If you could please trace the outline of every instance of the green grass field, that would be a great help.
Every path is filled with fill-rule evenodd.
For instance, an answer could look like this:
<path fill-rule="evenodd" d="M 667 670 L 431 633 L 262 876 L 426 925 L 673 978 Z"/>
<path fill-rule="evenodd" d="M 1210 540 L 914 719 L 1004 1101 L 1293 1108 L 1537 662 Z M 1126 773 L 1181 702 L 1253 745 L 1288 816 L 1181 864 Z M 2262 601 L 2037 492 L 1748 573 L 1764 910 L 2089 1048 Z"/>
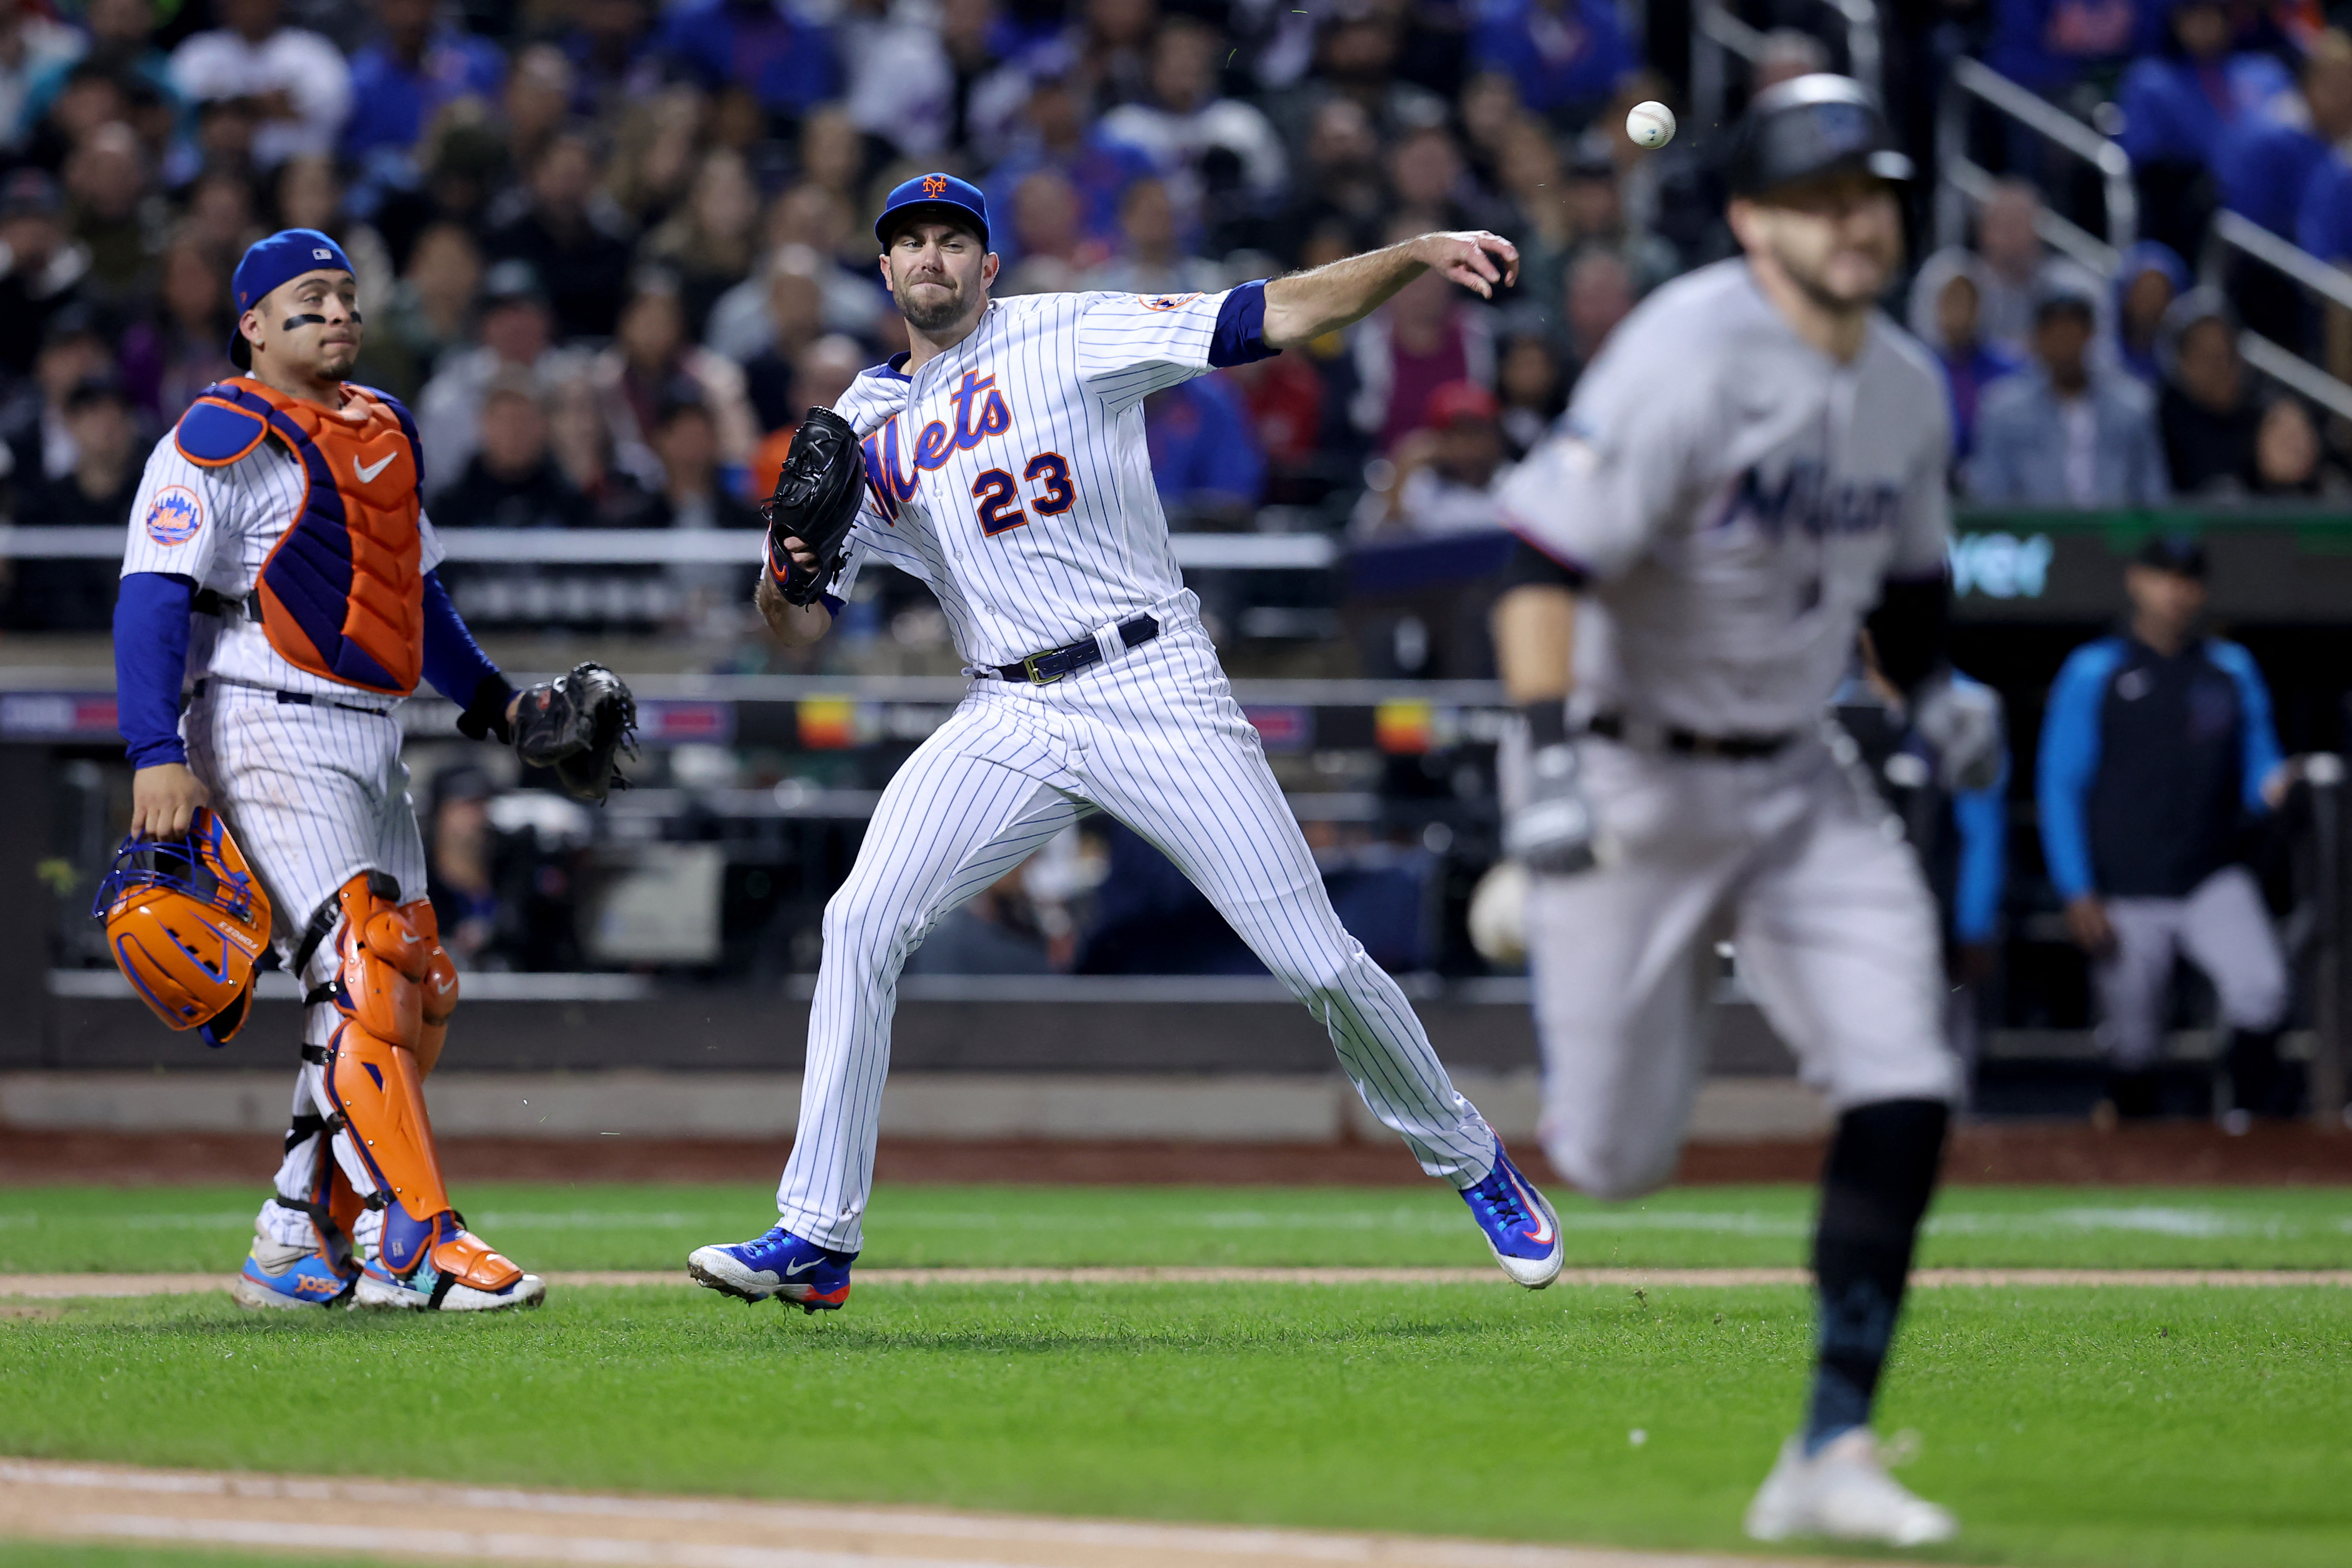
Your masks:
<path fill-rule="evenodd" d="M 1294 1524 L 1664 1546 L 1737 1547 L 1738 1511 L 1797 1414 L 1811 1332 L 1801 1290 L 1565 1288 L 1081 1284 L 1024 1288 L 860 1286 L 847 1312 L 818 1319 L 674 1289 L 559 1291 L 538 1314 L 487 1320 L 240 1314 L 221 1296 L 69 1303 L 53 1316 L 0 1319 L 0 1448 L 26 1456 L 792 1498 L 908 1501 L 1061 1513 Z M 1912 1298 L 1881 1421 L 1921 1435 L 1906 1480 L 1960 1512 L 1964 1538 L 1929 1560 L 2035 1564 L 2306 1565 L 2352 1562 L 2352 1291 L 2303 1288 L 1937 1290 Z M 1467 1221 L 1442 1191 L 895 1188 L 877 1197 L 867 1261 L 878 1265 L 1144 1263 L 1452 1264 L 1484 1258 Z M 2352 1193 L 1955 1189 L 1942 1199 L 1925 1261 L 1991 1265 L 2343 1267 L 2352 1262 Z M 463 1196 L 480 1229 L 534 1268 L 671 1268 L 695 1242 L 749 1234 L 765 1221 L 760 1194 L 714 1188 L 483 1186 Z M 0 1270 L 226 1269 L 241 1252 L 253 1192 L 54 1189 L 0 1191 Z M 1799 1261 L 1811 1197 L 1796 1188 L 1677 1190 L 1639 1207 L 1563 1211 L 1573 1261 L 1664 1266 Z M 0 1550 L 0 1567 L 201 1563 L 200 1556 L 32 1547 Z"/>

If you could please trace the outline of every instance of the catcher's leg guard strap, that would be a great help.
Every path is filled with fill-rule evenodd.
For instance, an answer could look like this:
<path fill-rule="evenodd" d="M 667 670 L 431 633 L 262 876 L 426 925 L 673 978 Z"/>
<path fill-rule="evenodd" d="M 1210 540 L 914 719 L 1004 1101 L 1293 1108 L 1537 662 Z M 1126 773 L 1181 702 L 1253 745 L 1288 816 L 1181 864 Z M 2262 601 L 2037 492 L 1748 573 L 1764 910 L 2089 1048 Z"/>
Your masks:
<path fill-rule="evenodd" d="M 415 1055 L 407 1047 L 384 1040 L 352 1021 L 339 1033 L 327 1071 L 327 1087 L 387 1207 L 381 1251 L 384 1265 L 395 1274 L 405 1274 L 433 1244 L 444 1221 L 450 1231 L 457 1229 L 421 1091 L 421 1073 Z"/>
<path fill-rule="evenodd" d="M 422 939 L 426 950 L 425 971 L 417 983 L 420 996 L 420 1027 L 416 1052 L 421 1073 L 429 1076 L 436 1065 L 445 1041 L 448 1022 L 459 1001 L 459 979 L 453 962 L 438 940 L 437 917 L 429 901 L 421 900 L 403 905 L 399 911 Z"/>

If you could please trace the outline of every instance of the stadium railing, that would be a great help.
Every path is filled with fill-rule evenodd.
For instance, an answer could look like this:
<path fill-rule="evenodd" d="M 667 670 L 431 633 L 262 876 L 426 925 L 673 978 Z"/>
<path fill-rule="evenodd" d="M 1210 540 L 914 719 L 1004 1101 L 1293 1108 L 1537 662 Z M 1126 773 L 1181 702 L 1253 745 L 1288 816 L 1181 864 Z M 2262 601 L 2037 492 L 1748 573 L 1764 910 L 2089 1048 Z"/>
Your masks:
<path fill-rule="evenodd" d="M 1965 244 L 1969 203 L 1982 203 L 1993 191 L 1996 176 L 1969 157 L 1969 135 L 1974 109 L 1980 105 L 2092 166 L 2100 178 L 2107 234 L 2101 238 L 2045 206 L 2037 224 L 2044 242 L 2104 276 L 2112 275 L 2121 256 L 2137 238 L 2138 204 L 2129 158 L 2116 142 L 1979 61 L 1964 57 L 1953 62 L 1937 110 L 1936 233 L 1939 246 Z"/>
<path fill-rule="evenodd" d="M 2223 286 L 2233 256 L 2249 258 L 2282 275 L 2322 303 L 2352 311 L 2352 277 L 2236 213 L 2224 210 L 2215 214 L 2200 264 L 2202 280 L 2217 287 Z M 2352 418 L 2352 387 L 2287 348 L 2248 328 L 2240 333 L 2241 356 L 2257 371 L 2344 418 Z"/>
<path fill-rule="evenodd" d="M 1721 0 L 1707 0 L 1697 8 L 1692 31 L 1690 70 L 1695 129 L 1706 129 L 1721 124 L 1727 99 L 1728 62 L 1732 56 L 1752 64 L 1762 57 L 1768 34 L 1740 18 Z M 1843 31 L 1847 73 L 1883 97 L 1883 55 L 1879 18 L 1874 0 L 1819 0 Z"/>

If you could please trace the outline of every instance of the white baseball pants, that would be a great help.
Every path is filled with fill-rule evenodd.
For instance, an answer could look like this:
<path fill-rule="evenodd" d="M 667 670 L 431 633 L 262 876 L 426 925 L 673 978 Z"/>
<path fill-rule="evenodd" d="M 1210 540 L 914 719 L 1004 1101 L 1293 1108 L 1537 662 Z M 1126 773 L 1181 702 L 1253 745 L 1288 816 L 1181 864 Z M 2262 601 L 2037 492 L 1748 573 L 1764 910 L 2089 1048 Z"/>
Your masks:
<path fill-rule="evenodd" d="M 208 790 L 273 903 L 275 946 L 289 962 L 309 920 L 352 877 L 372 868 L 397 879 L 404 901 L 425 896 L 426 862 L 400 751 L 402 730 L 395 716 L 350 706 L 281 703 L 271 691 L 213 680 L 191 704 L 182 723 L 191 768 Z M 292 1124 L 275 1189 L 291 1199 L 307 1199 L 314 1181 L 322 1132 L 313 1124 L 334 1113 L 318 1064 L 302 1064 L 292 1094 Z M 265 1201 L 257 1223 L 260 1233 L 289 1245 L 307 1245 L 312 1236 L 308 1217 Z M 325 1046 L 341 1014 L 331 1002 L 306 1009 L 304 1045 Z M 307 989 L 333 978 L 332 943 L 324 943 L 297 980 Z M 374 1187 L 355 1151 L 338 1151 L 339 1162 L 362 1196 Z M 370 1211 L 363 1228 L 380 1227 L 381 1214 Z M 389 706 L 358 693 L 354 704 Z"/>
<path fill-rule="evenodd" d="M 1738 761 L 1658 755 L 1590 737 L 1580 744 L 1587 787 L 1606 852 L 1603 865 L 1581 874 L 1533 878 L 1527 917 L 1536 1015 L 1546 1066 L 1541 1137 L 1555 1166 L 1582 1191 L 1612 1199 L 1638 1195 L 1670 1179 L 1703 1071 L 1717 941 L 1733 940 L 1740 978 L 1798 1059 L 1801 1075 L 1840 1110 L 1887 1099 L 1958 1099 L 1960 1080 L 1943 1034 L 1943 973 L 1936 907 L 1912 852 L 1864 780 L 1855 779 L 1811 737 L 1769 759 Z"/>
<path fill-rule="evenodd" d="M 2268 1030 L 2281 1026 L 2292 992 L 2284 957 L 2256 881 L 2245 867 L 2232 864 L 2210 874 L 2184 898 L 2116 897 L 2104 901 L 2116 945 L 2092 966 L 2094 985 L 2100 1005 L 2099 1042 L 2115 1065 L 2126 1070 L 2145 1069 L 2158 1058 L 2176 955 L 2185 955 L 2215 986 L 2222 1025 L 2232 1030 Z"/>
<path fill-rule="evenodd" d="M 950 719 L 912 755 L 885 789 L 848 878 L 826 906 L 798 1131 L 776 1199 L 787 1230 L 836 1251 L 858 1250 L 871 1181 L 898 979 L 908 956 L 936 922 L 1075 821 L 1099 810 L 1115 817 L 1163 852 L 1203 892 L 1264 962 L 1327 1028 L 1342 1065 L 1375 1115 L 1402 1136 L 1427 1173 L 1465 1187 L 1483 1179 L 1494 1165 L 1496 1139 L 1481 1115 L 1454 1087 L 1403 995 L 1336 918 L 1311 853 L 1197 619 L 1197 602 L 1188 591 L 1153 609 L 1162 629 L 1155 640 L 1048 686 L 979 678 Z"/>

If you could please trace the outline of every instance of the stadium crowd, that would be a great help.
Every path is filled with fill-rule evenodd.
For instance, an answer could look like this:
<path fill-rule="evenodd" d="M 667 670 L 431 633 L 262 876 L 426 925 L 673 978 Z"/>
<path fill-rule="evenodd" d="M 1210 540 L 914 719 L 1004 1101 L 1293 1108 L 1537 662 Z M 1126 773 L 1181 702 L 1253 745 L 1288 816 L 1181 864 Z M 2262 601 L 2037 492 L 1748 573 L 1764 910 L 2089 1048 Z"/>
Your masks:
<path fill-rule="evenodd" d="M 1493 226 L 1524 247 L 1523 280 L 1491 308 L 1429 277 L 1341 340 L 1185 384 L 1148 409 L 1156 473 L 1179 527 L 1245 527 L 1261 505 L 1303 507 L 1362 538 L 1491 528 L 1488 482 L 1539 434 L 1618 321 L 1660 281 L 1729 251 L 1705 135 L 1647 155 L 1621 131 L 1627 104 L 1671 95 L 1610 0 L 1374 0 L 1296 8 L 1254 0 L 0 0 L 0 460 L 17 522 L 117 522 L 148 444 L 226 363 L 227 274 L 247 240 L 279 225 L 325 228 L 354 256 L 371 329 L 361 375 L 411 402 L 425 433 L 431 511 L 440 526 L 749 528 L 796 418 L 904 340 L 874 274 L 866 219 L 878 191 L 919 167 L 963 172 L 990 193 L 1007 292 L 1075 287 L 1186 292 L 1318 261 L 1429 226 Z M 2346 486 L 2307 406 L 2256 388 L 2231 341 L 2231 302 L 2191 287 L 2180 252 L 2207 192 L 2333 258 L 2352 250 L 2352 166 L 2328 150 L 2352 125 L 2352 43 L 2290 6 L 2226 8 L 2205 0 L 1983 0 L 1938 6 L 1937 28 L 1897 28 L 1898 80 L 1968 47 L 2046 94 L 2114 93 L 2153 193 L 2151 233 L 2112 287 L 2042 254 L 2035 185 L 2015 177 L 1982 210 L 1973 247 L 1927 256 L 1907 314 L 1948 366 L 1963 451 L 1955 483 L 1988 500 L 2097 505 L 2205 493 L 2332 495 Z M 101 626 L 104 581 L 28 565 L 6 612 L 16 626 Z M 540 573 L 475 581 L 476 609 L 530 620 L 565 612 Z M 1815 38 L 1773 32 L 1751 86 L 1831 63 Z M 627 606 L 572 594 L 572 612 L 626 617 Z"/>

